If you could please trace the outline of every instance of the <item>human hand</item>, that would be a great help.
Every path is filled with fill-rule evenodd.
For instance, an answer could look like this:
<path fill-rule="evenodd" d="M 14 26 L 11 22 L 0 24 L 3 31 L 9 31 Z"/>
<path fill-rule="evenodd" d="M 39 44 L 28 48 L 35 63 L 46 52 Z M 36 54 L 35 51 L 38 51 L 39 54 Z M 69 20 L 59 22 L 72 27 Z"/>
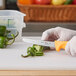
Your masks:
<path fill-rule="evenodd" d="M 69 55 L 74 56 L 76 56 L 76 36 L 74 36 L 67 44 L 65 48 L 65 52 Z"/>
<path fill-rule="evenodd" d="M 52 28 L 47 30 L 43 32 L 41 40 L 50 41 L 56 41 L 54 40 L 63 41 L 69 41 L 72 37 L 76 35 L 76 31 L 64 28 L 60 27 L 55 27 L 57 28 Z"/>

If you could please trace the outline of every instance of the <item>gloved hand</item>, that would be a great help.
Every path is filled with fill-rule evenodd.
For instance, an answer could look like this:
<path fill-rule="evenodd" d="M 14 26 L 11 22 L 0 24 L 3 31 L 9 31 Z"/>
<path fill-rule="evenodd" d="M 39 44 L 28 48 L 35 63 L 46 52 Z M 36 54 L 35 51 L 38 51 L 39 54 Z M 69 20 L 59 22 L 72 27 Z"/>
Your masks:
<path fill-rule="evenodd" d="M 44 32 L 43 32 L 41 40 L 50 41 L 56 41 L 54 40 L 63 41 L 69 41 L 72 37 L 76 35 L 76 31 L 64 28 L 58 27 L 50 29 L 49 29 Z"/>
<path fill-rule="evenodd" d="M 73 56 L 76 56 L 76 36 L 74 36 L 67 44 L 65 50 L 66 53 Z"/>

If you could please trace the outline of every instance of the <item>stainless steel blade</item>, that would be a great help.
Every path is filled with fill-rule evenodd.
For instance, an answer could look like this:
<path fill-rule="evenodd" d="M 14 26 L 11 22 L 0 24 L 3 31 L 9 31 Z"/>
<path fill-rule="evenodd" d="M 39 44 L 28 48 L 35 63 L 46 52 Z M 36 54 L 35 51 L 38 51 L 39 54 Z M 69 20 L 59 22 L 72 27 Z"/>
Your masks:
<path fill-rule="evenodd" d="M 54 42 L 47 41 L 37 40 L 30 39 L 26 38 L 21 39 L 25 42 L 35 44 L 45 46 L 51 47 L 55 47 L 55 46 Z"/>

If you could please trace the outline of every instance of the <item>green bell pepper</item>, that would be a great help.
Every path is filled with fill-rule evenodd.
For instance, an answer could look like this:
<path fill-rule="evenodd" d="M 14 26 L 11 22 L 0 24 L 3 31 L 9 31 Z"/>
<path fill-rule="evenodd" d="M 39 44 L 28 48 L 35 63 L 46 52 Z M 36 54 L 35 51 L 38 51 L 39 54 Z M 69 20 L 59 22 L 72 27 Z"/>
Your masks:
<path fill-rule="evenodd" d="M 64 4 L 65 5 L 72 4 L 73 0 L 66 0 Z"/>

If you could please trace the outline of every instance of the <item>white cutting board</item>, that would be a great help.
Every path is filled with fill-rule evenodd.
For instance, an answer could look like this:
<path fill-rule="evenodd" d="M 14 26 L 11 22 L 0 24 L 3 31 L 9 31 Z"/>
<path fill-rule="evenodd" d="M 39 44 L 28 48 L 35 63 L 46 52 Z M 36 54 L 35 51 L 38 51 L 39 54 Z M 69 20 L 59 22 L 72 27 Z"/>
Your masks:
<path fill-rule="evenodd" d="M 55 50 L 53 51 L 49 50 L 51 51 L 46 52 L 44 56 L 38 57 L 33 57 L 23 58 L 22 59 L 21 54 L 26 54 L 27 48 L 28 47 L 32 45 L 33 44 L 30 44 L 22 42 L 18 42 L 14 43 L 14 44 L 10 46 L 9 45 L 7 49 L 0 49 L 0 70 L 76 70 L 76 57 L 72 57 L 67 55 L 65 52 L 66 51 L 56 52 Z"/>

